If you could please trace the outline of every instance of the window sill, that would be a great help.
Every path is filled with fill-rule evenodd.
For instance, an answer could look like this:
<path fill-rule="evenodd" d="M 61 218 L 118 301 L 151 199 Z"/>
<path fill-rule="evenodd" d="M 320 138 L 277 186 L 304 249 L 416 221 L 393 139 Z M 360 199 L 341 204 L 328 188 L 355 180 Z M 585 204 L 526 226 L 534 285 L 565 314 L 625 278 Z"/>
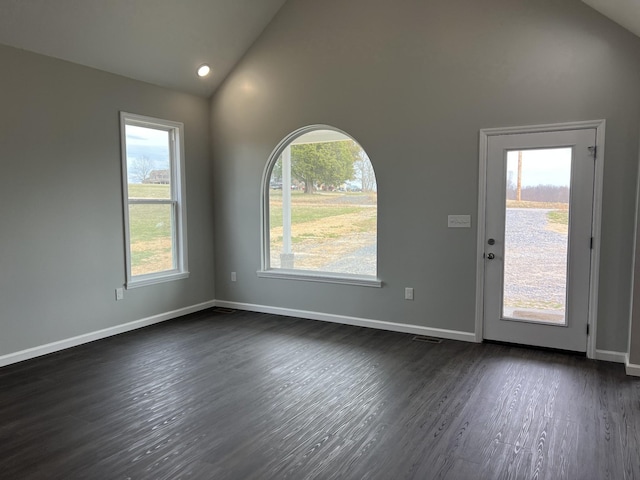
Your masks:
<path fill-rule="evenodd" d="M 302 270 L 271 269 L 267 270 L 261 270 L 257 271 L 257 276 L 261 278 L 274 278 L 286 280 L 292 280 L 339 284 L 380 288 L 382 287 L 382 281 L 377 278 L 370 276 L 317 272 Z"/>
<path fill-rule="evenodd" d="M 185 272 L 178 272 L 166 274 L 157 275 L 141 276 L 128 281 L 126 284 L 126 289 L 129 289 L 147 286 L 177 280 L 184 279 L 189 277 L 189 271 Z"/>

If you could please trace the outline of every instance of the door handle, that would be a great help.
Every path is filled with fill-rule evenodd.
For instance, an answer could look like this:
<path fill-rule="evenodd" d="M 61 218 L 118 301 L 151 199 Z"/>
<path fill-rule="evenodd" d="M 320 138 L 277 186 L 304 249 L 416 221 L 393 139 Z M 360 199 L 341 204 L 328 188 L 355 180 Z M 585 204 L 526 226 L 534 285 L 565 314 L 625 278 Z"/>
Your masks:
<path fill-rule="evenodd" d="M 488 253 L 487 255 L 487 259 L 491 260 L 495 258 L 495 254 L 493 253 Z"/>

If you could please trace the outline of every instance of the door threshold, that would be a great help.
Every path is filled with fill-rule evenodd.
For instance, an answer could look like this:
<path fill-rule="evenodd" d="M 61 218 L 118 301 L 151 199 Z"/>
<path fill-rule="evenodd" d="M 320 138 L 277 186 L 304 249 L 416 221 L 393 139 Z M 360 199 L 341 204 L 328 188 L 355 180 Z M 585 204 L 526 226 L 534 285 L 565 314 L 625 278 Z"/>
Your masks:
<path fill-rule="evenodd" d="M 484 339 L 483 342 L 484 343 L 503 346 L 513 348 L 517 348 L 533 350 L 543 351 L 551 353 L 557 353 L 579 357 L 587 358 L 586 352 L 575 351 L 541 346 L 521 344 L 501 341 Z"/>

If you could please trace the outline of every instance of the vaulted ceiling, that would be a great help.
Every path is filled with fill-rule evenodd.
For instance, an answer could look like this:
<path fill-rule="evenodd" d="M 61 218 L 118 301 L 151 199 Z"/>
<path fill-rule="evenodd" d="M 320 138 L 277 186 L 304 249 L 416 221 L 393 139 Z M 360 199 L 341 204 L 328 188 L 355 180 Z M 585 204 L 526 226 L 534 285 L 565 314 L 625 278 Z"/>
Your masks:
<path fill-rule="evenodd" d="M 207 97 L 211 95 L 268 24 L 286 0 L 112 0 L 105 1 L 69 0 L 0 0 L 0 43 L 58 58 L 147 82 Z M 582 0 L 588 5 L 640 36 L 640 0 Z M 212 73 L 207 79 L 198 78 L 194 72 L 201 63 L 208 63 L 212 68 Z"/>
<path fill-rule="evenodd" d="M 203 96 L 210 96 L 224 78 L 265 28 L 286 0 L 30 0 L 0 0 L 0 43 L 39 53 L 155 84 Z M 212 73 L 206 80 L 196 76 L 196 68 L 203 63 L 211 64 Z"/>
<path fill-rule="evenodd" d="M 640 36 L 640 0 L 582 0 L 582 1 L 617 23 L 621 25 L 638 36 Z"/>

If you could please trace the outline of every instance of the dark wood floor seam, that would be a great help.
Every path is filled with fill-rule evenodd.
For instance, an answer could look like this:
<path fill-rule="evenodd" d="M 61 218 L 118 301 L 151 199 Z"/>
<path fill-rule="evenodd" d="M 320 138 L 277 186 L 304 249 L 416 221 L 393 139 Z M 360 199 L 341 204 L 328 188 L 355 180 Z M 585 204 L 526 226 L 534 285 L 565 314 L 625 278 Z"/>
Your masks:
<path fill-rule="evenodd" d="M 640 380 L 625 375 L 623 366 L 560 353 L 492 344 L 477 344 L 445 340 L 441 343 L 415 342 L 412 335 L 250 312 L 209 310 L 0 369 L 0 478 L 15 479 L 296 479 L 555 479 L 640 479 Z"/>

